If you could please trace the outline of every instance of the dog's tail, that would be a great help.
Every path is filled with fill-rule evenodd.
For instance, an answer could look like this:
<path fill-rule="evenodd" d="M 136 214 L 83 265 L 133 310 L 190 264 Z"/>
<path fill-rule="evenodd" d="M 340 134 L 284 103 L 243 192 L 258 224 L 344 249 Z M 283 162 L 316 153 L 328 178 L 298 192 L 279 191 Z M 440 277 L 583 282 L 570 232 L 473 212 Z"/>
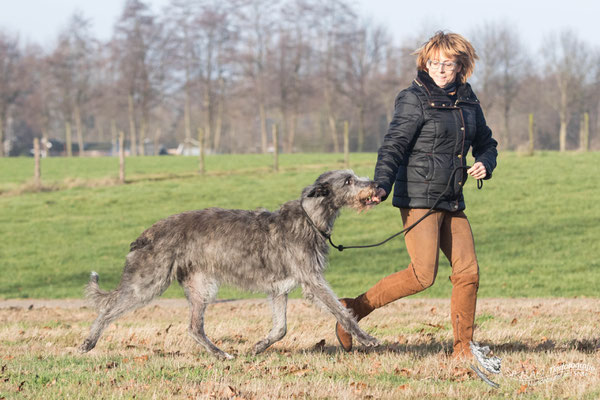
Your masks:
<path fill-rule="evenodd" d="M 100 310 L 108 308 L 113 302 L 115 298 L 116 291 L 108 292 L 100 289 L 98 282 L 99 282 L 99 275 L 93 270 L 90 275 L 90 279 L 85 289 L 85 296 L 95 309 Z"/>

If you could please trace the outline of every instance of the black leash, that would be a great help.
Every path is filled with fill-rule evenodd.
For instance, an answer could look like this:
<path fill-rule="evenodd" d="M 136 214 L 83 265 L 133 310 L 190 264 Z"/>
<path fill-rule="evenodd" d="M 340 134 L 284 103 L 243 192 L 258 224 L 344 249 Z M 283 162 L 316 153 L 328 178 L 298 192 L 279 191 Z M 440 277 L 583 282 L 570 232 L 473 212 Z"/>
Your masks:
<path fill-rule="evenodd" d="M 454 179 L 456 172 L 460 170 L 466 170 L 470 168 L 470 166 L 457 166 L 452 172 L 445 189 L 438 197 L 432 207 L 419 219 L 408 227 L 399 232 L 396 233 L 384 240 L 378 243 L 366 245 L 361 245 L 347 246 L 334 244 L 331 238 L 331 235 L 317 228 L 312 220 L 305 210 L 301 200 L 300 205 L 302 210 L 312 227 L 328 240 L 332 247 L 336 248 L 340 252 L 346 249 L 371 248 L 380 246 L 403 233 L 407 233 L 435 211 L 435 209 L 439 204 L 443 196 L 449 189 Z M 477 188 L 482 190 L 483 184 L 483 179 L 477 179 Z"/>

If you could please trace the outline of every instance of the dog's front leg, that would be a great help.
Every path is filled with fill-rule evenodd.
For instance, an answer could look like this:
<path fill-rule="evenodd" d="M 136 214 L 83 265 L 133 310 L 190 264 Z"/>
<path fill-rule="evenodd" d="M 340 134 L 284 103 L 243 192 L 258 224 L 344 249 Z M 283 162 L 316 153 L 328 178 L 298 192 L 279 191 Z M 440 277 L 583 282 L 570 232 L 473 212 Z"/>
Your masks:
<path fill-rule="evenodd" d="M 379 346 L 379 341 L 361 329 L 356 321 L 349 311 L 340 303 L 330 287 L 324 279 L 320 278 L 307 282 L 303 282 L 303 290 L 308 300 L 312 295 L 319 301 L 330 311 L 346 331 L 351 333 L 360 343 L 366 346 Z"/>
<path fill-rule="evenodd" d="M 282 339 L 286 334 L 287 328 L 286 317 L 287 299 L 288 297 L 286 293 L 274 296 L 268 296 L 272 307 L 272 328 L 266 338 L 256 343 L 253 349 L 253 354 L 258 354 L 264 351 L 274 343 Z"/>

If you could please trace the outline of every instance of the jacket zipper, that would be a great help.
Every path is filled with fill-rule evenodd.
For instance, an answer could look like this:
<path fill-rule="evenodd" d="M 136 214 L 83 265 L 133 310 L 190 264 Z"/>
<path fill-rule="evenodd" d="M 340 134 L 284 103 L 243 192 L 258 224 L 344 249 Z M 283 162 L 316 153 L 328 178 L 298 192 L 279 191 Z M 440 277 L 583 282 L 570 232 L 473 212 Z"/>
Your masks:
<path fill-rule="evenodd" d="M 454 103 L 453 107 L 451 102 L 448 106 L 435 107 L 434 102 L 430 105 L 436 108 L 447 109 L 458 109 L 461 120 L 462 141 L 461 146 L 461 158 L 464 151 L 464 144 L 466 133 L 466 129 L 463 115 L 462 110 L 459 106 L 459 103 L 464 103 L 476 105 L 480 103 L 478 101 L 474 101 L 462 99 L 457 99 Z M 422 84 L 417 78 L 413 80 L 417 85 L 425 89 L 429 98 L 431 98 L 431 94 L 426 85 Z M 458 209 L 459 205 L 458 198 L 455 203 L 455 208 Z M 462 157 L 461 159 L 461 165 L 463 164 Z"/>

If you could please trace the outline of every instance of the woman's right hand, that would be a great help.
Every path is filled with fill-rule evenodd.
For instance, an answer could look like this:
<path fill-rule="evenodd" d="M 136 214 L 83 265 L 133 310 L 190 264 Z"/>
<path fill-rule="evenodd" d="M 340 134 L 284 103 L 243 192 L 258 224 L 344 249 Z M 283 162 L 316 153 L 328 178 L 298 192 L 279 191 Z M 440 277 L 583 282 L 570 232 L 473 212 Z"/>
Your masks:
<path fill-rule="evenodd" d="M 382 188 L 378 187 L 376 190 L 376 193 L 374 197 L 372 197 L 372 201 L 376 204 L 379 204 L 382 200 L 387 194 L 387 192 Z"/>

